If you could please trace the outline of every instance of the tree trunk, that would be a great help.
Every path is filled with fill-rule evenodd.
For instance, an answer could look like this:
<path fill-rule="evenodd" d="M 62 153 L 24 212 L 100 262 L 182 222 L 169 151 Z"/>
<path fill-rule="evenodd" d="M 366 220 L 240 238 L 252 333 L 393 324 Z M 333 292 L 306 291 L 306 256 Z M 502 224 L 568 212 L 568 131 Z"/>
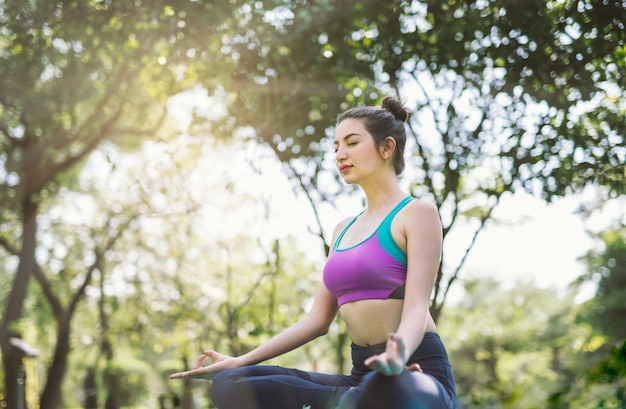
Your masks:
<path fill-rule="evenodd" d="M 192 409 L 193 407 L 192 383 L 192 379 L 187 378 L 182 381 L 184 382 L 183 393 L 180 404 L 181 409 Z"/>
<path fill-rule="evenodd" d="M 40 404 L 40 409 L 57 409 L 61 403 L 62 395 L 62 383 L 66 370 L 68 357 L 70 350 L 70 324 L 71 318 L 69 314 L 65 313 L 58 317 L 58 328 L 57 339 L 53 361 L 48 371 L 47 381 L 44 389 L 41 395 Z"/>
<path fill-rule="evenodd" d="M 22 245 L 18 254 L 19 262 L 10 292 L 8 296 L 0 329 L 0 346 L 2 353 L 2 360 L 4 371 L 4 378 L 7 408 L 13 408 L 17 407 L 17 380 L 19 373 L 20 362 L 22 358 L 21 353 L 12 346 L 10 338 L 17 335 L 12 332 L 12 327 L 22 316 L 24 303 L 30 278 L 35 266 L 35 254 L 37 223 L 36 218 L 39 206 L 28 196 L 22 203 L 22 222 L 23 226 Z"/>
<path fill-rule="evenodd" d="M 5 389 L 5 401 L 6 407 L 17 408 L 18 384 L 17 380 L 19 372 L 20 360 L 17 353 L 13 352 L 13 348 L 10 343 L 10 338 L 9 334 L 2 330 L 2 360 L 5 373 L 4 379 Z"/>
<path fill-rule="evenodd" d="M 84 382 L 84 393 L 85 397 L 84 406 L 85 409 L 98 409 L 97 393 L 96 376 L 96 370 L 93 366 L 87 369 L 87 373 Z"/>

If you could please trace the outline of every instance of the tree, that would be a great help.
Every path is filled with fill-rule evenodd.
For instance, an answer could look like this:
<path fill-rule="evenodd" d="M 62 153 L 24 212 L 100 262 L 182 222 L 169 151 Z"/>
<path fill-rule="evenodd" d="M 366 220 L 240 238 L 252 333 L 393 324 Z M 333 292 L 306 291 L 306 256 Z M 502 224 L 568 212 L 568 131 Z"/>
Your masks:
<path fill-rule="evenodd" d="M 10 407 L 16 400 L 14 387 L 19 360 L 10 343 L 10 334 L 18 329 L 31 275 L 41 271 L 34 254 L 38 244 L 37 219 L 42 203 L 57 193 L 61 186 L 72 186 L 81 163 L 102 141 L 109 140 L 129 148 L 154 135 L 166 118 L 164 99 L 185 88 L 185 84 L 209 73 L 207 85 L 221 73 L 206 56 L 219 51 L 218 42 L 205 40 L 207 35 L 217 37 L 234 10 L 230 3 L 219 6 L 189 2 L 184 10 L 177 10 L 165 1 L 153 2 L 140 8 L 128 3 L 67 1 L 61 2 L 8 0 L 0 5 L 1 38 L 0 73 L 0 113 L 0 160 L 3 165 L 0 192 L 2 203 L 0 243 L 9 254 L 16 254 L 19 261 L 4 308 L 0 334 L 7 400 Z M 50 392 L 49 406 L 54 408 L 59 400 L 59 391 L 56 386 Z M 188 64 L 185 78 L 181 78 L 181 64 L 201 59 L 199 65 Z M 17 221 L 21 224 L 18 229 L 7 230 L 8 222 Z"/>
<path fill-rule="evenodd" d="M 256 206 L 257 202 L 268 200 L 268 190 L 254 187 L 267 184 L 253 174 L 234 178 L 223 172 L 235 163 L 240 170 L 246 168 L 238 143 L 225 144 L 183 136 L 166 143 L 146 143 L 137 153 L 125 154 L 113 146 L 105 145 L 92 154 L 81 176 L 81 192 L 60 193 L 67 201 L 64 207 L 69 210 L 73 203 L 93 203 L 94 207 L 86 219 L 91 221 L 106 220 L 107 209 L 117 209 L 123 214 L 137 212 L 141 215 L 107 254 L 107 262 L 90 289 L 85 306 L 74 321 L 73 350 L 73 369 L 64 386 L 64 392 L 81 387 L 74 379 L 81 379 L 90 366 L 98 369 L 99 378 L 106 374 L 106 386 L 101 379 L 98 391 L 102 405 L 106 396 L 114 396 L 120 406 L 141 404 L 150 397 L 145 385 L 152 385 L 152 390 L 171 391 L 180 395 L 183 407 L 191 407 L 192 392 L 202 388 L 202 383 L 169 381 L 168 375 L 193 365 L 198 352 L 207 348 L 215 348 L 226 353 L 241 353 L 258 344 L 304 312 L 311 294 L 313 274 L 318 275 L 289 236 L 278 244 L 269 233 L 279 216 L 270 212 L 267 204 Z M 72 394 L 66 394 L 64 405 L 73 406 Z M 255 154 L 249 158 L 258 166 L 259 158 Z M 231 161 L 217 163 L 225 155 Z M 80 253 L 80 243 L 74 251 Z M 286 359 L 298 360 L 298 355 Z"/>
<path fill-rule="evenodd" d="M 459 217 L 476 226 L 474 235 L 467 246 L 467 254 L 503 194 L 523 188 L 537 194 L 543 193 L 547 199 L 580 189 L 591 183 L 604 184 L 617 196 L 624 187 L 613 182 L 625 171 L 623 164 L 625 159 L 623 121 L 616 118 L 623 116 L 623 99 L 613 104 L 605 104 L 614 91 L 604 89 L 607 82 L 619 85 L 623 78 L 612 71 L 624 66 L 620 46 L 626 21 L 623 4 L 588 5 L 589 16 L 572 13 L 572 4 L 557 5 L 541 2 L 528 2 L 527 7 L 494 1 L 490 2 L 429 2 L 412 10 L 413 24 L 385 24 L 379 38 L 397 46 L 397 52 L 387 54 L 392 62 L 384 71 L 397 92 L 413 105 L 416 113 L 409 124 L 415 139 L 415 163 L 419 171 L 414 183 L 416 193 L 432 195 L 442 211 L 446 239 Z M 435 290 L 433 310 L 435 317 L 441 312 L 447 294 L 463 267 L 464 258 L 455 266 L 442 266 Z M 601 30 L 609 41 L 597 49 L 584 41 L 593 35 L 580 34 L 572 44 L 563 40 L 563 36 L 580 25 L 590 32 Z M 590 62 L 583 73 L 568 58 L 554 59 L 547 66 L 542 55 L 572 55 Z M 580 98 L 600 100 L 599 106 L 580 115 L 575 115 Z M 584 58 L 575 54 L 584 49 Z M 589 118 L 605 118 L 597 121 Z"/>
<path fill-rule="evenodd" d="M 601 248 L 589 252 L 584 258 L 589 268 L 589 272 L 581 277 L 579 281 L 590 281 L 598 284 L 595 297 L 588 301 L 580 316 L 581 320 L 590 323 L 596 330 L 609 338 L 617 341 L 626 339 L 626 306 L 623 301 L 626 296 L 626 228 L 622 227 L 598 233 L 601 241 Z"/>
<path fill-rule="evenodd" d="M 601 247 L 589 252 L 584 258 L 589 268 L 588 273 L 579 278 L 579 282 L 589 281 L 598 284 L 595 296 L 582 305 L 577 318 L 580 323 L 588 325 L 591 329 L 581 359 L 589 370 L 574 383 L 564 388 L 563 397 L 579 407 L 622 407 L 626 402 L 626 321 L 624 301 L 626 294 L 626 230 L 623 226 L 600 233 Z"/>
<path fill-rule="evenodd" d="M 503 1 L 476 1 L 462 2 L 452 1 L 392 2 L 351 1 L 332 4 L 324 2 L 311 5 L 265 2 L 250 20 L 258 27 L 272 10 L 277 30 L 258 30 L 256 37 L 235 45 L 242 60 L 234 76 L 249 83 L 249 91 L 235 95 L 240 111 L 240 125 L 251 125 L 259 139 L 270 145 L 298 186 L 315 207 L 340 190 L 325 173 L 325 138 L 333 120 L 328 115 L 353 104 L 378 102 L 381 92 L 399 94 L 415 111 L 409 124 L 414 136 L 414 164 L 419 171 L 411 179 L 414 194 L 432 196 L 441 209 L 446 237 L 460 218 L 476 226 L 474 237 L 467 243 L 468 253 L 503 194 L 522 188 L 549 199 L 595 184 L 606 186 L 612 198 L 622 193 L 626 156 L 624 145 L 624 64 L 623 52 L 626 12 L 623 2 L 564 1 L 559 3 L 529 0 L 522 4 Z M 462 260 L 456 265 L 440 266 L 432 311 L 435 318 L 441 313 L 446 297 L 464 265 Z M 337 83 L 325 81 L 330 75 Z"/>
<path fill-rule="evenodd" d="M 222 92 L 230 114 L 213 121 L 197 119 L 193 126 L 225 138 L 238 132 L 270 145 L 301 193 L 310 199 L 313 208 L 342 189 L 328 173 L 328 135 L 337 112 L 354 104 L 377 102 L 383 92 L 401 94 L 415 110 L 412 121 L 417 175 L 410 175 L 414 194 L 432 196 L 440 206 L 449 233 L 458 216 L 473 221 L 478 235 L 502 194 L 520 188 L 541 192 L 548 198 L 594 183 L 605 185 L 612 196 L 623 193 L 624 161 L 624 3 L 617 1 L 525 1 L 523 5 L 506 1 L 419 1 L 258 2 L 172 2 L 161 0 L 146 3 L 12 0 L 0 4 L 0 115 L 0 200 L 0 243 L 7 254 L 17 254 L 18 262 L 4 306 L 0 335 L 8 402 L 15 401 L 13 385 L 18 361 L 10 346 L 9 331 L 19 330 L 31 275 L 41 269 L 34 252 L 39 243 L 37 217 L 61 188 L 76 189 L 79 170 L 90 152 L 107 140 L 129 151 L 151 137 L 168 137 L 156 132 L 165 120 L 164 103 L 167 97 L 199 84 L 210 92 Z M 440 315 L 449 289 L 456 281 L 463 261 L 456 266 L 440 268 L 433 312 Z M 319 218 L 313 232 L 328 247 Z M 423 139 L 434 128 L 438 141 Z M 424 118 L 434 125 L 422 129 Z M 409 94 L 409 84 L 419 91 Z"/>
<path fill-rule="evenodd" d="M 548 407 L 549 398 L 574 381 L 581 370 L 574 356 L 580 349 L 587 332 L 574 324 L 576 312 L 572 305 L 573 294 L 557 295 L 554 290 L 538 288 L 531 283 L 520 282 L 509 285 L 500 284 L 489 278 L 466 279 L 465 291 L 459 302 L 449 305 L 443 316 L 441 328 L 455 373 L 460 401 L 464 408 L 524 408 Z"/>

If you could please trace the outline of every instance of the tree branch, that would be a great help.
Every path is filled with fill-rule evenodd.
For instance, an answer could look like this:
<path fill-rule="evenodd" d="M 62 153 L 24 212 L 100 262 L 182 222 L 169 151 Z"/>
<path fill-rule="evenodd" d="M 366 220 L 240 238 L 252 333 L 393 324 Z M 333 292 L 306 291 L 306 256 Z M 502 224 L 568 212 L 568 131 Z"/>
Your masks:
<path fill-rule="evenodd" d="M 300 190 L 304 193 L 308 200 L 310 204 L 313 211 L 316 222 L 318 229 L 317 233 L 313 232 L 309 227 L 309 230 L 311 233 L 316 235 L 322 240 L 324 248 L 324 253 L 325 255 L 329 254 L 330 249 L 330 245 L 326 241 L 324 237 L 323 231 L 323 227 L 319 213 L 318 207 L 315 206 L 315 202 L 313 198 L 310 193 L 310 189 L 308 189 L 303 180 L 301 175 L 298 173 L 290 162 L 285 162 L 285 164 L 292 176 L 296 178 L 300 187 Z"/>
<path fill-rule="evenodd" d="M 35 261 L 34 276 L 39 285 L 51 308 L 55 316 L 59 317 L 63 315 L 65 311 L 59 299 L 54 292 L 50 283 L 46 278 L 40 265 Z"/>
<path fill-rule="evenodd" d="M 501 197 L 501 193 L 494 195 L 496 201 L 487 211 L 480 219 L 479 227 L 475 231 L 470 242 L 465 251 L 464 254 L 447 283 L 443 294 L 443 298 L 440 303 L 440 305 L 444 305 L 450 289 L 453 283 L 458 279 L 460 271 L 464 265 L 468 257 L 476 242 L 478 236 L 485 226 L 487 221 L 491 219 L 491 216 L 494 210 L 498 205 Z"/>
<path fill-rule="evenodd" d="M 14 256 L 19 256 L 19 251 L 13 244 L 9 242 L 7 238 L 3 236 L 0 236 L 0 245 L 5 248 L 6 251 L 10 254 Z"/>

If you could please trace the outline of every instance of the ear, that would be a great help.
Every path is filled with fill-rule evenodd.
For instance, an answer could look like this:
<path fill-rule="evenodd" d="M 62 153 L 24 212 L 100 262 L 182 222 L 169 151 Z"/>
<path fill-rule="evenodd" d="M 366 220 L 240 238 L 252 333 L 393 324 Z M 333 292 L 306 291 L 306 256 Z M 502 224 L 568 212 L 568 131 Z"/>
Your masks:
<path fill-rule="evenodd" d="M 396 146 L 396 142 L 394 138 L 390 136 L 389 136 L 385 138 L 385 139 L 379 146 L 379 150 L 380 154 L 383 159 L 387 159 L 391 157 L 393 154 L 395 150 Z"/>

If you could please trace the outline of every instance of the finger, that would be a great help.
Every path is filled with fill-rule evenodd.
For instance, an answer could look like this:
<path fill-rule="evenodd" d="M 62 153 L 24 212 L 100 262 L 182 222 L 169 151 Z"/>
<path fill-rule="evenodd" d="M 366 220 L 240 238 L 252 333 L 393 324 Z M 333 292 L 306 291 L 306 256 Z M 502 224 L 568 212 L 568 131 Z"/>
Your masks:
<path fill-rule="evenodd" d="M 364 363 L 365 365 L 373 368 L 380 365 L 379 358 L 381 356 L 377 355 L 373 355 L 365 360 Z"/>
<path fill-rule="evenodd" d="M 395 333 L 391 333 L 388 338 L 387 345 L 387 351 L 393 351 L 394 359 L 404 360 L 405 356 L 406 348 L 403 339 Z"/>
<path fill-rule="evenodd" d="M 398 359 L 398 346 L 396 341 L 390 336 L 387 341 L 386 350 L 386 354 L 388 358 L 389 359 L 393 360 Z"/>
<path fill-rule="evenodd" d="M 403 339 L 401 337 L 394 333 L 393 334 L 392 332 L 391 337 L 397 346 L 397 353 L 400 358 L 401 359 L 405 359 L 405 355 L 406 349 Z"/>
<path fill-rule="evenodd" d="M 206 369 L 209 367 L 203 367 L 195 369 L 191 370 L 177 373 L 170 375 L 170 379 L 190 378 L 197 379 L 206 379 L 211 380 L 216 374 Z"/>
<path fill-rule="evenodd" d="M 406 366 L 406 370 L 410 371 L 423 372 L 420 365 L 416 363 Z"/>
<path fill-rule="evenodd" d="M 216 373 L 214 372 L 194 372 L 186 375 L 185 378 L 200 379 L 207 380 L 211 380 L 215 377 Z"/>
<path fill-rule="evenodd" d="M 199 356 L 196 360 L 194 367 L 194 369 L 196 369 L 202 367 L 202 364 L 206 356 L 204 352 L 203 354 Z"/>
<path fill-rule="evenodd" d="M 390 334 L 387 342 L 386 355 L 386 361 L 388 370 L 391 375 L 397 375 L 403 372 L 404 368 L 404 363 L 402 357 L 401 351 L 403 348 L 403 343 L 400 337 L 399 337 L 394 334 Z"/>
<path fill-rule="evenodd" d="M 209 357 L 215 360 L 220 360 L 223 356 L 220 354 L 213 350 L 205 350 L 196 360 L 195 364 L 194 369 L 201 368 L 203 362 L 205 358 Z"/>
<path fill-rule="evenodd" d="M 389 371 L 391 375 L 398 375 L 404 371 L 404 364 L 399 360 L 389 360 L 387 364 L 388 368 Z"/>
<path fill-rule="evenodd" d="M 375 355 L 371 356 L 364 361 L 364 363 L 366 366 L 370 366 L 379 360 L 381 355 Z"/>
<path fill-rule="evenodd" d="M 389 376 L 393 374 L 393 370 L 390 366 L 386 356 L 381 354 L 368 358 L 364 363 L 368 366 L 373 370 L 384 375 Z"/>
<path fill-rule="evenodd" d="M 189 377 L 189 376 L 191 373 L 191 371 L 183 371 L 185 372 L 180 372 L 170 375 L 170 379 L 179 379 Z"/>
<path fill-rule="evenodd" d="M 209 357 L 215 360 L 216 361 L 220 361 L 224 359 L 225 357 L 226 356 L 213 350 L 206 350 L 202 353 L 207 357 Z"/>
<path fill-rule="evenodd" d="M 380 362 L 381 361 L 374 361 L 370 366 L 370 368 L 374 371 L 387 376 L 391 373 L 388 367 Z"/>

